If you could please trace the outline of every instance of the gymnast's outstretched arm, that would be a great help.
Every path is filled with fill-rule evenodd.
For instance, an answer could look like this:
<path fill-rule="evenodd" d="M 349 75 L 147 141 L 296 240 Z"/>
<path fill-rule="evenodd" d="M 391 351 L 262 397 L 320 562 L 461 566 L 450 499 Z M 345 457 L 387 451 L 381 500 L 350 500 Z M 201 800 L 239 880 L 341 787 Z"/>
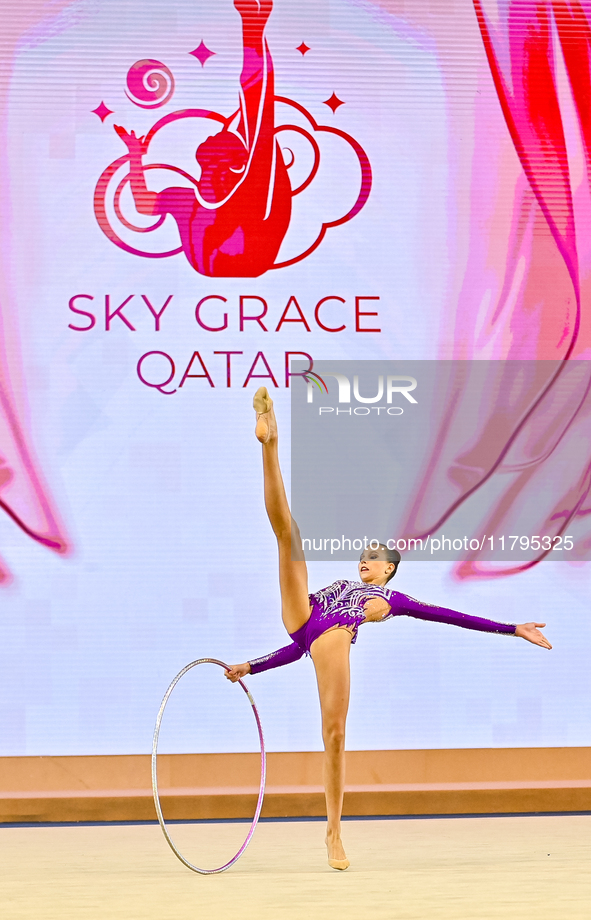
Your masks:
<path fill-rule="evenodd" d="M 127 146 L 129 154 L 129 169 L 130 185 L 136 209 L 140 214 L 151 216 L 158 213 L 158 193 L 149 190 L 146 183 L 142 160 L 145 151 L 144 146 L 144 138 L 136 136 L 134 131 L 128 132 L 122 126 L 114 125 L 115 131 Z"/>
<path fill-rule="evenodd" d="M 267 670 L 283 666 L 298 660 L 304 655 L 304 649 L 295 642 L 275 651 L 260 658 L 252 660 L 243 664 L 233 666 L 225 672 L 225 676 L 230 680 L 234 682 L 250 673 L 255 674 Z"/>
<path fill-rule="evenodd" d="M 545 636 L 540 632 L 538 627 L 545 627 L 545 623 L 510 624 L 461 613 L 451 609 L 425 603 L 393 590 L 390 594 L 390 612 L 387 616 L 403 615 L 425 620 L 445 623 L 472 630 L 510 635 L 525 639 L 541 647 L 552 648 Z"/>
<path fill-rule="evenodd" d="M 444 623 L 472 630 L 510 635 L 515 635 L 517 625 L 505 623 L 466 614 L 447 608 L 423 602 L 399 592 L 391 591 L 389 600 L 390 610 L 384 619 L 393 616 L 408 616 L 428 621 Z"/>

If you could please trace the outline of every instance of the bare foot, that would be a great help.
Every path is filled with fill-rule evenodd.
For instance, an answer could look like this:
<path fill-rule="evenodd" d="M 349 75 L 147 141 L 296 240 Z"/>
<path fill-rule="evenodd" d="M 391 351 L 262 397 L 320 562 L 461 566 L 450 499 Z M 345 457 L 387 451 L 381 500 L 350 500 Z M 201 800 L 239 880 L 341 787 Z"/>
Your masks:
<path fill-rule="evenodd" d="M 273 402 L 266 388 L 261 386 L 257 391 L 253 399 L 253 406 L 257 414 L 257 418 L 255 430 L 255 434 L 258 440 L 262 443 L 267 443 L 273 439 L 277 439 L 277 426 L 273 408 Z"/>
<path fill-rule="evenodd" d="M 325 842 L 327 847 L 328 859 L 328 863 L 331 868 L 340 870 L 344 870 L 348 868 L 350 863 L 346 856 L 340 836 L 334 835 L 327 835 Z"/>

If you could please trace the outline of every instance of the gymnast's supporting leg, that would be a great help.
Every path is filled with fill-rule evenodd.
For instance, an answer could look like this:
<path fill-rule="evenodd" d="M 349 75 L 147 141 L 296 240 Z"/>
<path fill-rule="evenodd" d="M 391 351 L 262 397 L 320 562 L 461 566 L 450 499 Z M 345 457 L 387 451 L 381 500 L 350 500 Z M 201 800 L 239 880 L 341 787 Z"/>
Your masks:
<path fill-rule="evenodd" d="M 282 619 L 288 633 L 294 633 L 306 623 L 310 616 L 307 571 L 298 528 L 291 515 L 279 464 L 277 428 L 272 401 L 266 389 L 261 386 L 252 401 L 257 414 L 256 436 L 262 443 L 265 505 L 270 522 L 277 540 L 279 557 L 279 575 L 282 606 Z"/>
<path fill-rule="evenodd" d="M 339 628 L 327 631 L 312 643 L 311 652 L 316 671 L 321 708 L 323 738 L 325 751 L 323 768 L 327 814 L 327 845 L 329 865 L 336 869 L 346 869 L 350 865 L 342 844 L 340 823 L 343 803 L 345 772 L 345 730 L 350 688 L 350 669 L 349 662 L 351 635 L 347 629 Z"/>

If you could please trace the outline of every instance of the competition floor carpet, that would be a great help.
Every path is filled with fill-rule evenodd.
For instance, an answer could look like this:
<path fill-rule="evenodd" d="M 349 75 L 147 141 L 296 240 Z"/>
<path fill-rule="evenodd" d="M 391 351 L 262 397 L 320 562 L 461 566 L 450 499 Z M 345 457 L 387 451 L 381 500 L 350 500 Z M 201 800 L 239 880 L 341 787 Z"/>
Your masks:
<path fill-rule="evenodd" d="M 225 874 L 203 877 L 187 871 L 170 851 L 157 825 L 0 827 L 0 914 L 4 920 L 96 920 L 115 917 L 124 920 L 168 920 L 234 918 L 241 920 L 382 920 L 487 920 L 493 918 L 524 920 L 588 920 L 591 910 L 591 815 L 378 820 L 355 820 L 344 822 L 344 840 L 352 865 L 345 873 L 328 868 L 323 845 L 324 824 L 317 821 L 262 822 L 243 858 Z M 223 864 L 237 849 L 249 826 L 234 822 L 173 825 L 174 837 L 189 859 L 207 866 Z"/>

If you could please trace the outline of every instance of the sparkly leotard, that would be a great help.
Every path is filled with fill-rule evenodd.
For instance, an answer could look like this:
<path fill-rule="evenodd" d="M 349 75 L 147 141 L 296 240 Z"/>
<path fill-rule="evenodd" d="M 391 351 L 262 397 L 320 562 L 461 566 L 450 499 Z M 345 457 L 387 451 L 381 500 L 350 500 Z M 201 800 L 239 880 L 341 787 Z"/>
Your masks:
<path fill-rule="evenodd" d="M 328 587 L 310 595 L 311 613 L 307 622 L 298 630 L 290 635 L 293 641 L 290 645 L 250 662 L 251 673 L 256 673 L 290 663 L 309 653 L 312 643 L 326 631 L 339 626 L 347 628 L 352 632 L 352 644 L 356 641 L 358 628 L 366 619 L 364 605 L 374 597 L 385 599 L 390 606 L 389 612 L 383 616 L 383 620 L 402 615 L 454 625 L 473 630 L 513 635 L 517 626 L 468 615 L 446 608 L 424 603 L 404 594 L 378 586 L 348 581 L 337 581 Z"/>

